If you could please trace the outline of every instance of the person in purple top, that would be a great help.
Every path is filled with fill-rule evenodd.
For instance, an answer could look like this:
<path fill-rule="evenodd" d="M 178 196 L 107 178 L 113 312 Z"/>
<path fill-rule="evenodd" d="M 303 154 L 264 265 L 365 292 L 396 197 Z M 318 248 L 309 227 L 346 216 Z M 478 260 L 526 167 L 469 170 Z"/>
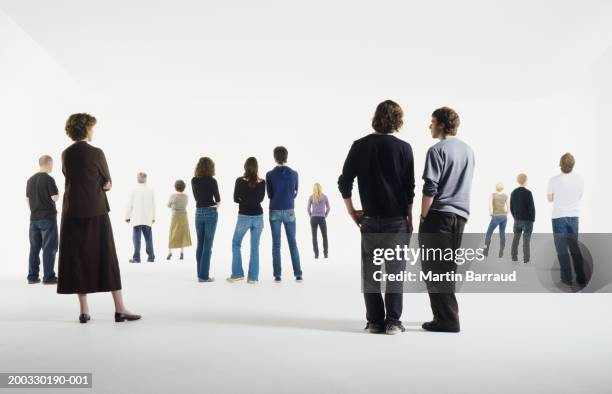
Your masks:
<path fill-rule="evenodd" d="M 313 194 L 309 197 L 307 210 L 310 218 L 312 233 L 313 250 L 314 250 L 315 259 L 318 259 L 319 253 L 317 234 L 317 230 L 320 226 L 323 240 L 323 250 L 324 258 L 328 258 L 328 243 L 326 218 L 330 210 L 330 205 L 327 196 L 322 193 L 322 189 L 320 183 L 314 183 Z"/>

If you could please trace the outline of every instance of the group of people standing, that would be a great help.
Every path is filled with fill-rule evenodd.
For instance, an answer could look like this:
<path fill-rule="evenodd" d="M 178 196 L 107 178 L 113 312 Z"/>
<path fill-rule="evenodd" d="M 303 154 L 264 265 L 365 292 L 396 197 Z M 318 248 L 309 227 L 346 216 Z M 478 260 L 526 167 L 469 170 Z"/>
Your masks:
<path fill-rule="evenodd" d="M 28 283 L 39 283 L 40 250 L 43 251 L 43 284 L 56 284 L 59 294 L 77 294 L 80 307 L 79 322 L 84 323 L 90 320 L 87 293 L 111 292 L 115 306 L 115 322 L 141 319 L 125 307 L 121 291 L 121 280 L 106 194 L 113 186 L 104 151 L 91 145 L 97 118 L 85 113 L 70 115 L 66 123 L 65 132 L 74 141 L 62 154 L 62 171 L 66 179 L 59 238 L 55 202 L 60 198 L 57 186 L 49 174 L 53 168 L 52 157 L 44 155 L 39 160 L 40 170 L 28 180 L 26 194 L 31 212 Z M 362 237 L 362 274 L 367 278 L 371 254 L 363 239 L 371 234 L 409 234 L 413 232 L 413 203 L 415 195 L 414 157 L 411 145 L 393 135 L 403 126 L 403 111 L 397 103 L 387 100 L 377 106 L 372 122 L 374 132 L 352 143 L 337 183 L 349 215 L 359 227 Z M 298 192 L 298 173 L 287 165 L 288 153 L 286 148 L 279 146 L 272 151 L 276 166 L 261 179 L 257 159 L 249 156 L 244 163 L 244 173 L 235 180 L 233 199 L 238 205 L 238 216 L 232 240 L 231 274 L 226 280 L 233 283 L 245 280 L 253 285 L 259 281 L 259 242 L 264 227 L 262 203 L 267 193 L 269 199 L 269 221 L 272 237 L 273 281 L 281 282 L 281 230 L 283 226 L 288 240 L 294 278 L 300 283 L 303 279 L 296 234 L 295 198 Z M 443 107 L 432 112 L 430 128 L 431 136 L 439 141 L 429 148 L 426 155 L 419 221 L 419 243 L 423 248 L 458 249 L 470 211 L 470 197 L 475 161 L 474 151 L 456 135 L 460 124 L 459 115 L 451 108 Z M 553 204 L 553 227 L 563 283 L 572 284 L 571 255 L 578 284 L 586 283 L 577 239 L 579 202 L 582 195 L 582 178 L 572 173 L 575 159 L 569 153 L 560 158 L 561 174 L 551 179 L 547 197 Z M 196 204 L 195 224 L 197 239 L 196 257 L 198 282 L 213 282 L 210 272 L 212 251 L 221 199 L 215 175 L 215 163 L 210 157 L 201 157 L 197 164 L 191 185 Z M 512 256 L 516 261 L 519 238 L 523 235 L 524 261 L 529 262 L 529 240 L 536 216 L 531 192 L 525 188 L 527 176 L 521 173 L 517 179 L 520 186 L 511 194 L 510 205 L 500 183 L 490 200 L 491 222 L 485 240 L 487 254 L 493 230 L 499 226 L 502 234 L 501 256 L 508 209 L 515 217 Z M 155 261 L 151 227 L 155 220 L 155 199 L 145 173 L 137 173 L 138 186 L 131 195 L 125 220 L 132 225 L 135 250 L 131 262 L 140 263 L 140 242 L 144 235 L 148 261 Z M 401 322 L 403 291 L 388 291 L 382 296 L 379 283 L 375 291 L 364 291 L 368 332 L 394 334 L 405 330 Z M 434 320 L 422 324 L 425 331 L 458 332 L 460 327 L 454 281 L 442 283 L 426 281 Z M 177 180 L 167 205 L 172 211 L 167 259 L 171 259 L 173 249 L 180 249 L 180 259 L 191 241 L 187 211 L 188 200 L 185 181 Z M 323 256 L 328 257 L 328 247 L 326 218 L 330 210 L 329 201 L 317 183 L 306 205 L 311 223 L 314 257 L 319 258 L 318 229 L 323 235 Z M 457 267 L 454 261 L 437 260 L 435 255 L 430 259 L 422 259 L 422 270 L 440 274 L 454 272 Z M 241 245 L 246 232 L 250 232 L 250 256 L 246 279 L 241 256 Z M 362 210 L 354 209 L 351 190 L 357 178 Z M 59 273 L 55 275 L 54 262 L 59 239 Z M 387 267 L 389 273 L 402 268 Z"/>
<path fill-rule="evenodd" d="M 62 154 L 62 171 L 65 177 L 65 189 L 60 229 L 58 237 L 56 201 L 60 198 L 56 182 L 50 175 L 53 168 L 53 160 L 48 154 L 39 158 L 39 171 L 27 181 L 26 196 L 30 210 L 30 250 L 28 284 L 40 283 L 40 251 L 43 257 L 43 284 L 57 284 L 57 292 L 61 294 L 77 294 L 80 306 L 79 322 L 84 323 L 90 320 L 87 294 L 97 292 L 111 292 L 115 305 L 115 322 L 139 320 L 141 315 L 130 313 L 124 305 L 121 289 L 121 277 L 109 214 L 110 209 L 106 195 L 112 188 L 112 180 L 103 150 L 91 145 L 97 118 L 85 113 L 70 115 L 66 123 L 65 132 L 74 141 Z M 287 165 L 288 153 L 286 147 L 278 146 L 272 152 L 277 165 L 261 179 L 257 159 L 251 156 L 244 162 L 244 173 L 236 179 L 233 198 L 238 205 L 238 217 L 232 241 L 232 256 L 231 275 L 226 279 L 233 283 L 245 280 L 241 254 L 241 244 L 246 233 L 250 231 L 251 251 L 246 281 L 253 284 L 259 281 L 259 241 L 264 226 L 262 203 L 267 193 L 270 200 L 269 221 L 272 234 L 272 253 L 274 282 L 281 282 L 281 231 L 284 226 L 289 246 L 294 278 L 300 283 L 303 279 L 296 234 L 295 198 L 298 192 L 298 173 Z M 221 201 L 218 185 L 215 177 L 215 162 L 207 156 L 198 160 L 191 184 L 196 204 L 195 224 L 197 239 L 196 259 L 198 282 L 213 282 L 214 278 L 209 275 L 213 244 L 218 218 L 217 209 Z M 153 192 L 147 185 L 147 173 L 137 173 L 137 186 L 130 196 L 125 220 L 133 226 L 134 255 L 129 262 L 139 263 L 142 236 L 146 243 L 147 262 L 155 261 L 152 226 L 155 221 L 155 200 Z M 173 249 L 180 249 L 180 259 L 184 249 L 192 244 L 187 213 L 188 197 L 184 192 L 187 186 L 183 180 L 177 180 L 167 205 L 172 211 L 167 260 L 171 259 Z M 313 230 L 313 248 L 317 259 L 319 254 L 315 231 L 320 228 L 323 235 L 324 257 L 328 256 L 327 228 L 325 218 L 329 213 L 329 202 L 317 183 L 307 206 Z M 56 276 L 54 264 L 59 243 L 59 272 Z"/>

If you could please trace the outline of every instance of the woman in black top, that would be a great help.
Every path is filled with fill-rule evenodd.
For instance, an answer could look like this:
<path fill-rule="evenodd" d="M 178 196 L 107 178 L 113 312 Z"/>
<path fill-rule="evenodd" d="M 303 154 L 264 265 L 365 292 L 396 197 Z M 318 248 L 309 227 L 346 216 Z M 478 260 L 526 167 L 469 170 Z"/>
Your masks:
<path fill-rule="evenodd" d="M 244 273 L 242 265 L 241 250 L 241 246 L 242 240 L 247 231 L 251 230 L 251 247 L 247 283 L 254 284 L 258 282 L 259 266 L 259 243 L 261 234 L 263 230 L 263 211 L 261 204 L 265 196 L 266 190 L 265 180 L 258 177 L 258 164 L 256 158 L 249 156 L 244 165 L 244 175 L 236 180 L 234 192 L 234 201 L 239 204 L 239 211 L 238 218 L 232 242 L 232 275 L 226 279 L 230 282 L 236 282 L 244 280 Z"/>
<path fill-rule="evenodd" d="M 75 142 L 62 153 L 62 170 L 65 176 L 65 188 L 61 224 L 59 255 L 59 274 L 57 292 L 61 294 L 78 294 L 80 306 L 79 323 L 87 323 L 90 319 L 87 298 L 87 293 L 102 292 L 111 292 L 115 305 L 115 321 L 138 320 L 140 316 L 129 313 L 124 305 L 121 290 L 121 279 L 110 220 L 108 214 L 110 210 L 106 194 L 111 189 L 112 183 L 105 156 L 102 150 L 89 144 L 93 136 L 93 128 L 97 122 L 94 116 L 84 113 L 70 115 L 65 128 L 67 135 Z"/>
<path fill-rule="evenodd" d="M 215 166 L 213 160 L 207 157 L 202 157 L 198 161 L 192 181 L 192 188 L 197 207 L 195 221 L 197 237 L 197 246 L 196 253 L 198 278 L 199 282 L 213 282 L 215 279 L 209 276 L 212 247 L 218 219 L 217 208 L 221 202 L 217 182 L 213 177 L 215 173 Z"/>

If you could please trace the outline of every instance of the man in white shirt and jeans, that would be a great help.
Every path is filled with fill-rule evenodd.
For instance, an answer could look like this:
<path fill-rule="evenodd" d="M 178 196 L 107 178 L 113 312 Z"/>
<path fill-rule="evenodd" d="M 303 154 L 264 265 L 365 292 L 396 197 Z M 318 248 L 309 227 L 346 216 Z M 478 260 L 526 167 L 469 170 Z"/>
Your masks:
<path fill-rule="evenodd" d="M 566 285 L 571 286 L 573 282 L 572 266 L 570 262 L 570 256 L 573 263 L 577 284 L 583 288 L 587 283 L 583 265 L 583 259 L 578 242 L 580 201 L 583 195 L 584 185 L 582 177 L 572 171 L 575 164 L 575 158 L 569 153 L 565 153 L 561 158 L 559 164 L 562 172 L 550 179 L 548 187 L 548 201 L 553 203 L 552 222 L 554 240 L 561 271 L 561 282 Z"/>
<path fill-rule="evenodd" d="M 126 217 L 126 222 L 131 223 L 133 227 L 133 233 L 134 253 L 130 263 L 140 263 L 141 236 L 144 236 L 146 245 L 146 252 L 148 256 L 147 262 L 154 262 L 155 258 L 154 253 L 151 227 L 155 220 L 155 203 L 153 191 L 146 185 L 147 175 L 141 171 L 137 176 L 138 185 L 132 193 L 128 206 Z"/>

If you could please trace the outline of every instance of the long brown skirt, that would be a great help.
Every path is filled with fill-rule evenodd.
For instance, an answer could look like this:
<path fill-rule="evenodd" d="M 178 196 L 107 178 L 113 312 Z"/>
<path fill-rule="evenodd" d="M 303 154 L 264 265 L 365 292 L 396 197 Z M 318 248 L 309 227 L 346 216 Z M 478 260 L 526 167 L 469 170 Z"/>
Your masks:
<path fill-rule="evenodd" d="M 80 294 L 121 290 L 121 281 L 118 260 L 115 247 L 110 219 L 107 213 L 99 216 L 84 218 L 62 218 L 60 230 L 59 256 L 58 263 L 58 283 L 57 292 L 63 294 Z"/>
<path fill-rule="evenodd" d="M 191 246 L 192 244 L 190 233 L 188 218 L 186 212 L 177 212 L 173 213 L 170 226 L 169 245 L 169 249 L 177 249 Z"/>

